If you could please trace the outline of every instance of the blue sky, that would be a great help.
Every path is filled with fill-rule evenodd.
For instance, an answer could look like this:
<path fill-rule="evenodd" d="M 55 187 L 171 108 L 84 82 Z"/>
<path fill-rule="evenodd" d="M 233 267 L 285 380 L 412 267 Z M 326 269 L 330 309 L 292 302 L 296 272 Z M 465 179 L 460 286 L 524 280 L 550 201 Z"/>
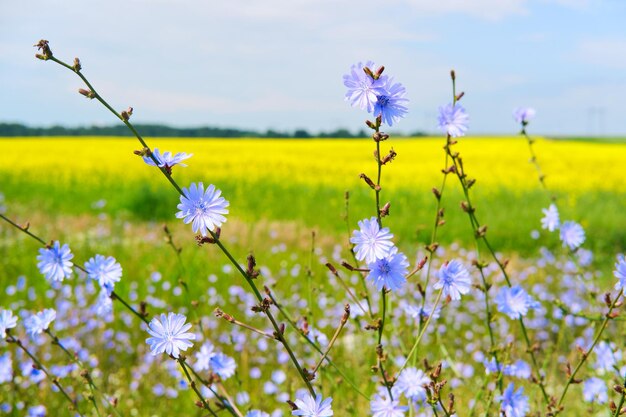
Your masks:
<path fill-rule="evenodd" d="M 396 126 L 405 133 L 417 130 L 435 131 L 437 107 L 450 100 L 449 69 L 456 69 L 459 89 L 467 92 L 463 102 L 471 117 L 471 133 L 516 133 L 510 113 L 515 106 L 534 106 L 538 113 L 530 129 L 534 133 L 558 135 L 578 134 L 626 135 L 626 118 L 619 109 L 626 93 L 626 32 L 623 28 L 626 6 L 625 0 L 389 0 L 385 1 L 291 0 L 244 0 L 214 1 L 133 0 L 97 2 L 81 0 L 50 0 L 16 1 L 0 0 L 0 120 L 38 125 L 62 124 L 67 125 L 113 124 L 115 120 L 102 107 L 75 93 L 82 83 L 73 74 L 52 63 L 35 60 L 33 44 L 45 37 L 56 56 L 69 62 L 80 56 L 85 74 L 113 106 L 121 110 L 130 105 L 135 108 L 134 121 L 186 126 L 210 125 L 239 128 L 292 130 L 300 127 L 315 131 L 339 128 L 360 129 L 367 115 L 343 102 L 342 76 L 354 62 L 370 60 L 386 66 L 386 73 L 406 86 L 411 113 Z"/>

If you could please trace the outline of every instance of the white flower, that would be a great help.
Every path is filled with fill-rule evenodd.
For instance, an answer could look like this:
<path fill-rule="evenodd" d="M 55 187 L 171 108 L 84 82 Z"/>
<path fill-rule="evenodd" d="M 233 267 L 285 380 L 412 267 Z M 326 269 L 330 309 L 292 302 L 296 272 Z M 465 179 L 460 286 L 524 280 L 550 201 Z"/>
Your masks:
<path fill-rule="evenodd" d="M 331 405 L 332 401 L 331 397 L 325 399 L 319 394 L 314 398 L 308 393 L 295 400 L 295 405 L 299 408 L 291 412 L 293 416 L 312 417 L 328 417 L 333 416 L 333 411 Z"/>
<path fill-rule="evenodd" d="M 390 239 L 393 237 L 388 228 L 380 229 L 377 219 L 374 216 L 370 219 L 365 219 L 358 222 L 360 230 L 354 231 L 350 240 L 355 246 L 353 250 L 356 254 L 356 259 L 360 261 L 364 261 L 369 264 L 386 257 L 394 246 Z"/>
<path fill-rule="evenodd" d="M 154 317 L 149 324 L 148 333 L 154 337 L 146 338 L 146 342 L 149 346 L 154 356 L 163 352 L 178 359 L 180 351 L 185 351 L 194 344 L 189 340 L 195 340 L 196 336 L 192 333 L 186 333 L 191 327 L 190 323 L 185 324 L 186 318 L 184 315 L 170 312 L 168 315 L 162 314 L 158 317 Z"/>
<path fill-rule="evenodd" d="M 546 229 L 551 232 L 559 228 L 560 224 L 559 212 L 555 204 L 550 204 L 549 209 L 541 209 L 545 216 L 541 220 L 541 225 L 543 229 Z"/>

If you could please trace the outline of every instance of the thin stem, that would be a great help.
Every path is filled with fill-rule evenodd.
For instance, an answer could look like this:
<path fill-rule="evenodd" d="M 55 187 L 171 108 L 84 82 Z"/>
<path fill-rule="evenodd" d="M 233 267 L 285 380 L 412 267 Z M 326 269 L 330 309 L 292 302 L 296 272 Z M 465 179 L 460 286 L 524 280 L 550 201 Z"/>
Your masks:
<path fill-rule="evenodd" d="M 76 411 L 80 417 L 84 417 L 82 413 L 79 411 L 76 400 L 72 399 L 65 390 L 59 382 L 57 377 L 51 374 L 37 358 L 22 344 L 21 340 L 7 333 L 6 341 L 10 343 L 14 343 L 28 355 L 37 367 L 37 369 L 41 370 L 48 378 L 58 389 L 71 405 L 72 409 Z"/>
<path fill-rule="evenodd" d="M 316 374 L 317 371 L 325 359 L 332 348 L 335 342 L 346 323 L 349 317 L 350 306 L 347 303 L 345 310 L 346 312 L 342 318 L 339 325 L 329 343 L 327 348 L 317 364 L 313 369 L 312 374 Z"/>
<path fill-rule="evenodd" d="M 272 301 L 279 311 L 287 321 L 305 340 L 310 345 L 315 349 L 318 353 L 323 354 L 322 349 L 301 330 L 297 326 L 295 322 L 291 317 L 284 309 L 276 300 L 268 289 L 266 289 L 266 292 Z M 370 398 L 359 390 L 355 383 L 349 378 L 347 376 L 327 355 L 325 359 L 341 376 L 345 380 L 348 382 L 355 391 L 368 401 L 370 401 Z"/>
<path fill-rule="evenodd" d="M 220 308 L 216 308 L 215 313 L 216 316 L 222 318 L 227 321 L 233 324 L 241 327 L 263 336 L 271 339 L 276 340 L 274 336 L 264 331 L 242 322 L 236 319 L 231 315 L 223 312 Z"/>
<path fill-rule="evenodd" d="M 583 353 L 580 360 L 568 379 L 568 380 L 558 401 L 558 406 L 560 407 L 570 386 L 574 381 L 577 373 L 593 351 L 593 350 L 598 343 L 611 318 L 611 313 L 616 306 L 624 291 L 622 288 L 610 305 L 607 314 L 606 312 L 605 318 L 595 336 L 591 346 L 587 351 Z M 561 411 L 557 409 L 555 412 L 555 416 Z"/>
<path fill-rule="evenodd" d="M 413 346 L 409 352 L 405 361 L 398 371 L 396 375 L 400 375 L 405 368 L 409 362 L 412 356 L 418 348 L 419 344 L 429 325 L 436 309 L 441 299 L 443 292 L 443 288 L 441 288 L 437 296 L 434 304 L 431 310 L 431 314 L 429 314 L 427 319 L 422 329 L 419 333 L 417 338 Z"/>
<path fill-rule="evenodd" d="M 76 355 L 72 354 L 60 341 L 58 337 L 49 329 L 45 329 L 44 332 L 51 338 L 52 344 L 58 346 L 66 355 L 71 361 L 77 365 L 82 369 L 81 376 L 84 378 L 88 385 L 91 393 L 90 401 L 93 405 L 97 413 L 100 417 L 100 413 L 95 396 L 96 391 L 99 391 L 98 387 L 96 386 L 91 377 L 91 375 L 82 362 L 78 359 Z M 121 415 L 120 414 L 116 407 L 112 407 L 112 406 L 107 402 L 117 415 Z M 101 391 L 99 395 L 106 399 L 105 395 Z"/>
<path fill-rule="evenodd" d="M 190 386 L 195 393 L 199 399 L 204 409 L 208 410 L 214 417 L 218 417 L 215 413 L 211 408 L 207 402 L 198 389 L 195 382 L 191 377 L 188 370 L 184 360 L 179 357 L 177 360 L 181 367 Z"/>
<path fill-rule="evenodd" d="M 221 391 L 223 395 L 226 399 L 234 411 L 237 416 L 238 417 L 243 417 L 243 416 L 242 412 L 238 409 L 235 403 L 224 386 L 221 382 L 217 382 L 217 386 Z"/>
<path fill-rule="evenodd" d="M 622 392 L 621 392 L 619 404 L 618 404 L 612 417 L 618 417 L 620 414 L 622 407 L 624 404 L 626 397 L 626 378 L 622 386 Z"/>
<path fill-rule="evenodd" d="M 0 214 L 0 218 L 1 218 L 13 226 L 40 242 L 42 245 L 46 246 L 48 243 L 44 241 L 40 238 L 29 231 L 29 226 L 25 226 L 25 227 L 19 225 L 2 214 Z"/>

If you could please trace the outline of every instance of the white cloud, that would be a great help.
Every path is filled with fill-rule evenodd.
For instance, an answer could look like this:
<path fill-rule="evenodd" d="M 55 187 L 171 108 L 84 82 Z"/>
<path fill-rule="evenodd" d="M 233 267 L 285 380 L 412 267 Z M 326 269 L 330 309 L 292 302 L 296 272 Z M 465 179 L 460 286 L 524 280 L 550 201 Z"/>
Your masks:
<path fill-rule="evenodd" d="M 575 56 L 578 61 L 591 65 L 617 69 L 626 69 L 626 39 L 607 38 L 605 39 L 588 39 L 581 42 L 575 52 Z"/>

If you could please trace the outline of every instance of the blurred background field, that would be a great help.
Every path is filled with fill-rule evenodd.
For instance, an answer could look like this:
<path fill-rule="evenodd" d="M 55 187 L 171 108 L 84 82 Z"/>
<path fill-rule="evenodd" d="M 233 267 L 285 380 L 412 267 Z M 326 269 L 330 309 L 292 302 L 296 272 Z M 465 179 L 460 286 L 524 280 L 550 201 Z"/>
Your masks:
<path fill-rule="evenodd" d="M 261 220 L 295 222 L 303 229 L 316 229 L 335 238 L 346 233 L 345 212 L 345 192 L 350 194 L 350 217 L 353 223 L 373 213 L 373 192 L 359 178 L 360 173 L 375 177 L 372 152 L 376 148 L 371 140 L 345 140 L 173 139 L 153 138 L 148 143 L 162 151 L 194 153 L 188 168 L 176 167 L 173 176 L 183 187 L 196 180 L 215 184 L 231 203 L 229 218 L 251 223 Z M 531 236 L 532 230 L 540 230 L 541 209 L 549 206 L 551 194 L 558 201 L 562 218 L 580 221 L 588 234 L 587 245 L 603 263 L 626 245 L 624 206 L 626 195 L 618 168 L 626 165 L 626 143 L 600 143 L 539 138 L 535 146 L 550 194 L 541 190 L 535 169 L 530 163 L 527 142 L 519 137 L 463 138 L 458 145 L 469 176 L 478 180 L 472 189 L 480 220 L 489 226 L 489 235 L 499 250 L 531 255 L 536 252 L 537 243 Z M 13 213 L 25 219 L 37 212 L 50 216 L 107 214 L 115 218 L 173 223 L 178 198 L 162 177 L 133 153 L 139 144 L 132 139 L 79 137 L 75 138 L 18 138 L 1 140 L 0 171 L 3 192 Z M 391 215 L 387 222 L 395 234 L 401 247 L 416 248 L 428 243 L 434 218 L 435 200 L 430 190 L 441 187 L 444 159 L 443 138 L 393 138 L 381 145 L 383 155 L 392 147 L 399 155 L 384 171 L 382 199 L 391 202 Z M 457 183 L 451 180 L 445 193 L 446 225 L 440 235 L 441 243 L 448 244 L 457 241 L 466 246 L 474 241 L 468 223 L 459 205 L 463 198 Z"/>
<path fill-rule="evenodd" d="M 22 223 L 30 222 L 32 231 L 45 239 L 58 239 L 71 245 L 77 264 L 98 253 L 114 256 L 123 265 L 124 277 L 115 289 L 133 304 L 146 300 L 150 316 L 170 310 L 188 314 L 198 334 L 237 360 L 237 374 L 225 384 L 232 393 L 247 393 L 250 397 L 240 408 L 283 409 L 300 385 L 280 348 L 211 315 L 216 306 L 264 330 L 268 323 L 249 309 L 253 302 L 231 264 L 212 246 L 197 247 L 190 228 L 174 217 L 179 196 L 158 172 L 133 154 L 138 142 L 127 138 L 1 138 L 0 173 L 8 216 Z M 150 138 L 147 143 L 162 150 L 193 153 L 187 168 L 175 166 L 173 176 L 183 187 L 196 180 L 215 184 L 230 202 L 230 212 L 221 237 L 241 263 L 253 251 L 262 274 L 260 285 L 269 285 L 295 321 L 307 317 L 321 346 L 326 344 L 336 325 L 344 302 L 352 302 L 353 319 L 331 356 L 368 397 L 376 391 L 367 367 L 375 362 L 374 338 L 363 329 L 368 320 L 323 265 L 350 259 L 348 237 L 357 221 L 374 213 L 373 192 L 358 178 L 361 172 L 373 177 L 372 140 L 270 140 L 172 139 Z M 554 303 L 561 298 L 575 306 L 597 312 L 599 294 L 613 285 L 610 277 L 616 253 L 624 251 L 626 223 L 623 213 L 625 194 L 616 168 L 626 164 L 626 144 L 538 139 L 534 145 L 550 189 L 559 203 L 562 219 L 574 219 L 584 225 L 588 238 L 577 258 L 586 272 L 575 272 L 556 235 L 540 230 L 541 211 L 551 199 L 539 186 L 525 140 L 518 137 L 463 138 L 458 145 L 469 177 L 478 179 L 471 192 L 480 220 L 489 226 L 488 234 L 494 247 L 510 260 L 513 279 L 524 283 L 549 307 L 542 313 L 554 320 L 565 320 Z M 105 392 L 120 399 L 119 409 L 134 415 L 159 415 L 164 407 L 177 415 L 196 415 L 191 395 L 176 370 L 163 358 L 150 356 L 144 341 L 146 336 L 135 318 L 115 305 L 113 317 L 105 320 L 93 313 L 94 288 L 80 276 L 52 291 L 35 267 L 38 243 L 2 222 L 0 226 L 0 247 L 3 306 L 32 311 L 55 306 L 60 314 L 54 329 L 89 360 Z M 392 146 L 399 156 L 383 171 L 383 201 L 391 201 L 391 214 L 385 221 L 395 235 L 395 241 L 413 265 L 425 255 L 423 248 L 430 240 L 435 207 L 432 187 L 441 187 L 444 158 L 442 138 L 392 139 L 380 147 L 385 154 Z M 447 377 L 464 409 L 491 392 L 482 362 L 488 345 L 485 327 L 472 325 L 481 314 L 482 297 L 477 293 L 461 304 L 445 307 L 449 310 L 425 340 L 419 359 L 445 360 Z M 456 257 L 468 265 L 475 257 L 473 235 L 460 205 L 462 196 L 455 177 L 450 177 L 443 197 L 446 223 L 439 235 L 442 245 L 434 265 Z M 391 316 L 388 325 L 389 361 L 405 353 L 415 337 L 415 321 L 408 312 L 420 296 L 412 284 L 390 303 Z M 369 403 L 328 366 L 315 383 L 325 395 L 333 395 L 335 415 L 361 415 L 368 412 Z M 2 384 L 0 396 L 23 407 L 44 402 L 50 410 L 65 410 L 61 397 L 48 390 L 35 390 L 19 377 L 15 385 Z M 583 327 L 569 334 L 545 332 L 541 319 L 530 322 L 531 332 L 565 350 L 580 337 Z M 540 358 L 549 379 L 559 387 L 560 368 L 547 351 Z M 298 341 L 296 332 L 288 332 L 300 358 L 311 368 L 318 356 Z M 167 224 L 182 251 L 180 263 L 164 239 L 163 224 Z M 503 341 L 515 334 L 506 317 L 497 314 L 497 328 Z M 64 364 L 63 356 L 44 344 L 37 347 L 50 363 Z M 531 383 L 526 388 L 534 407 L 540 408 L 541 400 Z M 82 391 L 78 378 L 65 377 L 61 380 L 75 392 Z M 503 285 L 493 262 L 486 271 L 497 285 Z M 344 273 L 354 289 L 360 287 L 358 275 Z M 581 291 L 573 273 L 584 276 L 586 291 Z M 524 351 L 513 350 L 506 354 L 524 359 Z M 582 410 L 567 415 L 587 415 L 593 408 Z M 373 292 L 372 305 L 376 312 L 379 297 Z M 350 194 L 347 224 L 345 192 Z"/>

